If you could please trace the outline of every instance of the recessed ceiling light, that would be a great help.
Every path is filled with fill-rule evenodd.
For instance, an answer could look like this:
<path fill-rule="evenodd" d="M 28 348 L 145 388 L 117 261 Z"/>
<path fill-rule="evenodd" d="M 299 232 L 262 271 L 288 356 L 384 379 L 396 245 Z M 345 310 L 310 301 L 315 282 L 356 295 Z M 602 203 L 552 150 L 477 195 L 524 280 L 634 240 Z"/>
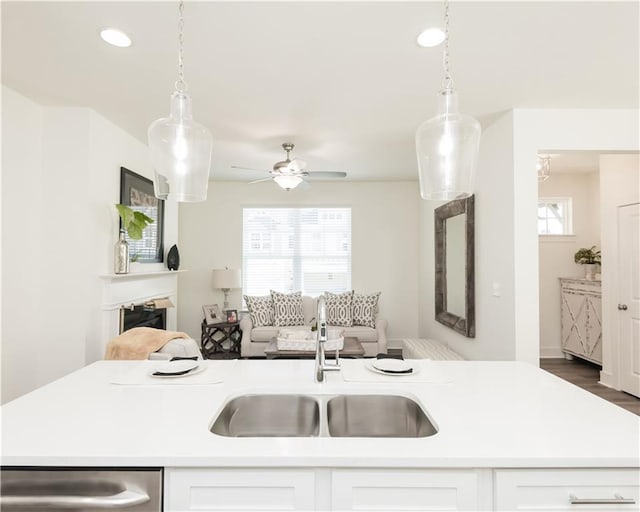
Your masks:
<path fill-rule="evenodd" d="M 424 30 L 417 38 L 418 45 L 422 47 L 434 47 L 442 43 L 445 38 L 445 34 L 443 30 L 439 28 L 435 27 Z"/>
<path fill-rule="evenodd" d="M 132 43 L 130 38 L 123 32 L 119 30 L 111 28 L 108 28 L 101 30 L 100 35 L 103 40 L 108 43 L 114 46 L 121 47 L 129 47 Z"/>

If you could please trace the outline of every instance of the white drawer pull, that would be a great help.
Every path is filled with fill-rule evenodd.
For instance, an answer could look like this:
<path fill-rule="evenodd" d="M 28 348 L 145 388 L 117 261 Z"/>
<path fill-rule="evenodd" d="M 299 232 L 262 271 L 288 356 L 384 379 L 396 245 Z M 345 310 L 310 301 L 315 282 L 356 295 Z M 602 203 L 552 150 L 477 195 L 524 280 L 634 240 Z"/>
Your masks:
<path fill-rule="evenodd" d="M 625 498 L 619 494 L 614 494 L 614 499 L 606 499 L 584 498 L 579 498 L 572 494 L 569 495 L 571 505 L 598 504 L 634 504 L 637 502 L 631 498 Z"/>

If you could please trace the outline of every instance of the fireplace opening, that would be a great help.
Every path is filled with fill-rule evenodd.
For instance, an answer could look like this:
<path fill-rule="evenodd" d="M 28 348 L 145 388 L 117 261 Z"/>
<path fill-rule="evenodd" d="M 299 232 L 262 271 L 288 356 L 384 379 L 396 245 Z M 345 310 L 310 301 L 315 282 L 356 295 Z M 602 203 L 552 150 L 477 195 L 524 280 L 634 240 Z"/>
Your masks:
<path fill-rule="evenodd" d="M 160 308 L 150 307 L 142 305 L 130 307 L 122 307 L 120 310 L 120 334 L 135 327 L 148 327 L 160 329 L 166 329 L 166 308 Z"/>

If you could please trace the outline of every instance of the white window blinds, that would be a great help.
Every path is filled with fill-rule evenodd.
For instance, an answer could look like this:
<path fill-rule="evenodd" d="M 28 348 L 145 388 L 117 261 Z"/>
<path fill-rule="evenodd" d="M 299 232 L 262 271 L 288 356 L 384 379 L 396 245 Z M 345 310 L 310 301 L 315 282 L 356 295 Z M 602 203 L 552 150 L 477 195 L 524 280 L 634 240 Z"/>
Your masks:
<path fill-rule="evenodd" d="M 302 291 L 303 295 L 317 296 L 326 291 L 337 293 L 351 289 L 351 208 L 243 208 L 243 294 L 248 295 L 268 295 L 271 290 L 287 293 Z"/>

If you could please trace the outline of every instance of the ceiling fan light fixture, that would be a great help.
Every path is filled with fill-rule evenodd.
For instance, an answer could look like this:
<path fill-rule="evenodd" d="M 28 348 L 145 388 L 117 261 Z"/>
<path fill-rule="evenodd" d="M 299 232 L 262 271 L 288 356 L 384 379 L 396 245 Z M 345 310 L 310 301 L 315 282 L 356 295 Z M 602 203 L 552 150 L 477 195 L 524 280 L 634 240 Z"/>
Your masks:
<path fill-rule="evenodd" d="M 273 179 L 281 188 L 288 191 L 293 189 L 297 187 L 303 180 L 301 177 L 293 175 L 282 175 L 276 176 Z"/>

